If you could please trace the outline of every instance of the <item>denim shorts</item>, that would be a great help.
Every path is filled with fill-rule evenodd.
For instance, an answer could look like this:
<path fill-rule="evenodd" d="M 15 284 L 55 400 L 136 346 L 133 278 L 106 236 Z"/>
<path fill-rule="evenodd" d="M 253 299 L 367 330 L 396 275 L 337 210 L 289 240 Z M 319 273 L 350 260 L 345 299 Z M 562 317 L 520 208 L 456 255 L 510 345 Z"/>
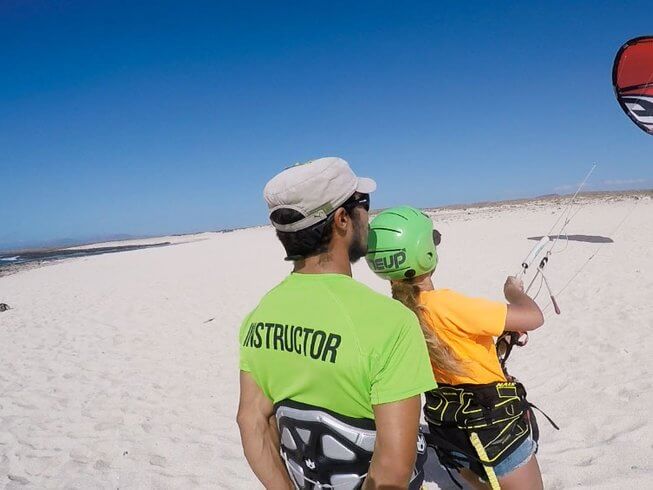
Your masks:
<path fill-rule="evenodd" d="M 528 463 L 537 448 L 537 444 L 529 434 L 529 437 L 525 440 L 508 456 L 500 463 L 494 467 L 494 471 L 497 477 L 500 478 L 507 475 Z M 459 460 L 460 464 L 466 468 L 470 467 L 469 461 Z M 485 475 L 481 479 L 485 481 Z"/>

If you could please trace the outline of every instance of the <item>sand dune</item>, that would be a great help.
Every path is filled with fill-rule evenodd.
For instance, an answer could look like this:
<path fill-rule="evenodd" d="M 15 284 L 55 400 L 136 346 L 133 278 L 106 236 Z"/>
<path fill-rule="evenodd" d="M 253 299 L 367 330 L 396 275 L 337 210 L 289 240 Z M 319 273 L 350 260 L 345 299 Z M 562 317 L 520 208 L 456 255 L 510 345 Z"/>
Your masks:
<path fill-rule="evenodd" d="M 0 314 L 0 488 L 209 488 L 246 489 L 259 488 L 244 459 L 234 418 L 237 404 L 237 329 L 242 318 L 290 269 L 270 227 L 205 235 L 199 240 L 168 247 L 68 260 L 48 267 L 29 270 L 0 279 L 0 300 L 13 308 Z M 532 335 L 529 346 L 514 353 L 509 367 L 527 386 L 531 399 L 561 426 L 558 433 L 540 416 L 541 446 L 539 457 L 547 488 L 651 488 L 653 484 L 653 425 L 648 418 L 653 400 L 651 387 L 653 268 L 653 201 L 649 198 L 615 201 L 598 197 L 584 201 L 568 233 L 611 237 L 615 243 L 564 242 L 547 267 L 553 290 L 562 289 L 593 252 L 599 252 L 559 296 L 561 317 L 548 310 L 546 326 Z M 526 238 L 546 234 L 563 204 L 552 202 L 437 211 L 431 214 L 443 237 L 436 283 L 465 292 L 500 299 L 504 276 L 515 273 L 534 242 Z M 381 292 L 389 289 L 362 263 L 355 265 L 355 277 Z M 454 488 L 443 471 L 435 465 L 429 472 L 428 488 Z M 538 298 L 543 306 L 548 304 L 544 290 Z"/>

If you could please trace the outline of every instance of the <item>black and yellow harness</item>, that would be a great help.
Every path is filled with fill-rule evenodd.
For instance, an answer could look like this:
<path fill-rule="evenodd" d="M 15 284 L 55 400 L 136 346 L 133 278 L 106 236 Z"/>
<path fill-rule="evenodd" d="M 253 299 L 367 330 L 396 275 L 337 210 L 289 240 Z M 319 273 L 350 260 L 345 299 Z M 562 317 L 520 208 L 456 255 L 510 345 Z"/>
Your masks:
<path fill-rule="evenodd" d="M 527 394 L 524 386 L 508 374 L 505 365 L 506 355 L 501 364 L 508 382 L 479 385 L 470 384 L 454 385 L 440 384 L 437 389 L 427 392 L 424 413 L 431 434 L 425 434 L 428 444 L 434 448 L 442 465 L 446 468 L 455 483 L 460 486 L 451 474 L 450 469 L 457 470 L 467 465 L 476 475 L 488 481 L 493 489 L 499 487 L 494 468 L 506 458 L 530 436 L 537 443 L 539 439 L 539 430 L 533 409 L 540 411 L 554 427 L 559 428 L 549 417 L 527 400 Z"/>

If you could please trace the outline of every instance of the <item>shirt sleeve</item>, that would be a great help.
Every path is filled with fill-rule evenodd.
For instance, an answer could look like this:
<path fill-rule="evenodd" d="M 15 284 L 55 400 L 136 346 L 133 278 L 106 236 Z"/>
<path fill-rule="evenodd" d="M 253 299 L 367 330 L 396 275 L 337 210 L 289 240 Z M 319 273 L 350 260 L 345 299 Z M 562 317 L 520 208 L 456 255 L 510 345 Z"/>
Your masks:
<path fill-rule="evenodd" d="M 371 401 L 374 405 L 402 400 L 431 390 L 437 387 L 432 370 L 424 337 L 415 315 L 407 311 L 410 315 L 401 327 L 397 328 L 397 335 L 387 343 L 387 347 L 372 359 Z"/>
<path fill-rule="evenodd" d="M 481 298 L 472 298 L 452 291 L 448 291 L 450 296 L 447 301 L 448 309 L 447 315 L 449 321 L 453 323 L 461 330 L 471 335 L 498 336 L 504 332 L 507 313 L 507 305 L 502 302 L 493 301 Z"/>

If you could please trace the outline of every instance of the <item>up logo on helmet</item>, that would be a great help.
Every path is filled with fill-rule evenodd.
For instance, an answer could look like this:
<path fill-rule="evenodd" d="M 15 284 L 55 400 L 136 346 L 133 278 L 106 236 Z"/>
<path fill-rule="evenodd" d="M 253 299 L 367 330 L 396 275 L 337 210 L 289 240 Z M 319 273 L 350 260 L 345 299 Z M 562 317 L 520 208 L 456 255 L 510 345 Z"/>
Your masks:
<path fill-rule="evenodd" d="M 368 260 L 368 262 L 371 268 L 376 271 L 395 270 L 400 268 L 400 266 L 406 262 L 406 254 L 404 250 L 402 250 L 390 255 L 386 255 L 386 256 Z"/>

